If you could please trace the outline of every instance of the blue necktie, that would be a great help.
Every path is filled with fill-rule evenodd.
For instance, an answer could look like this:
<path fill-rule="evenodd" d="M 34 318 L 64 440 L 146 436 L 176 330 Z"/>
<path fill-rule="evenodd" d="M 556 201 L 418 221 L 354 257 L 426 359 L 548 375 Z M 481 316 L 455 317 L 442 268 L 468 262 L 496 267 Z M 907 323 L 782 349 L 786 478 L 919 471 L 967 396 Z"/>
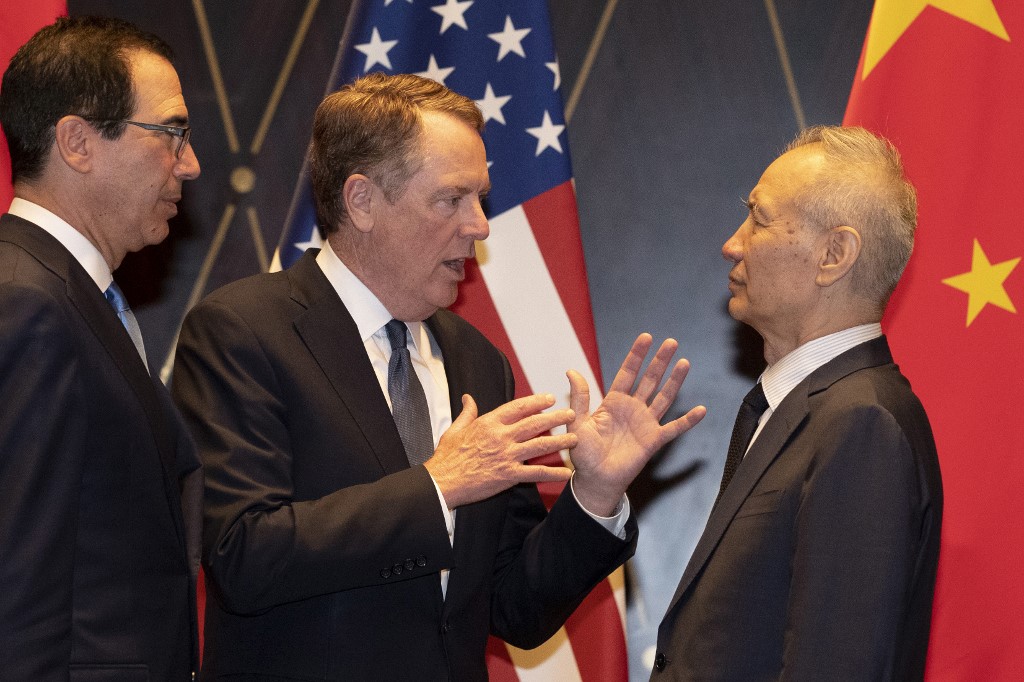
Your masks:
<path fill-rule="evenodd" d="M 408 347 L 407 335 L 408 331 L 405 323 L 393 319 L 384 326 L 391 345 L 392 351 L 388 367 L 388 391 L 391 399 L 393 416 L 411 466 L 416 466 L 427 461 L 433 453 L 433 438 L 429 411 L 424 391 L 413 367 Z"/>
<path fill-rule="evenodd" d="M 104 293 L 106 299 L 114 309 L 134 344 L 144 364 L 148 367 L 144 345 L 140 327 L 125 298 L 123 293 L 113 280 Z"/>

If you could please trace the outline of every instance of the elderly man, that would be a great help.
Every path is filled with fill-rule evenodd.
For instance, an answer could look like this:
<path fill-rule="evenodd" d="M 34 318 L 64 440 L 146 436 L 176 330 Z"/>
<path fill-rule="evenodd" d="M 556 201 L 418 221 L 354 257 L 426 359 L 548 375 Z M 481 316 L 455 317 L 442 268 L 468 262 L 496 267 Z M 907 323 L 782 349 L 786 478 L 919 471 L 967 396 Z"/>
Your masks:
<path fill-rule="evenodd" d="M 676 345 L 666 341 L 633 387 L 652 339 L 639 338 L 601 405 L 590 415 L 586 381 L 570 371 L 571 409 L 544 413 L 555 401 L 549 394 L 515 399 L 509 362 L 477 330 L 444 308 L 453 303 L 476 242 L 489 234 L 481 203 L 490 186 L 479 111 L 472 101 L 429 79 L 374 74 L 327 97 L 317 111 L 311 148 L 311 180 L 327 247 L 308 253 L 288 271 L 243 280 L 212 294 L 187 316 L 178 347 L 173 390 L 200 444 L 206 475 L 204 559 L 209 581 L 204 676 L 246 679 L 485 680 L 485 644 L 490 633 L 521 647 L 537 646 L 552 634 L 596 583 L 632 554 L 637 534 L 623 491 L 657 448 L 701 420 L 703 407 L 659 426 L 683 381 L 688 364 L 678 361 L 659 390 Z M 532 481 L 566 480 L 568 469 L 524 464 L 531 456 L 571 447 L 575 477 L 547 515 Z M 550 428 L 569 424 L 569 433 L 546 435 Z"/>
<path fill-rule="evenodd" d="M 194 448 L 162 385 L 149 375 L 138 325 L 111 275 L 127 253 L 164 240 L 185 180 L 196 178 L 201 170 L 189 143 L 188 113 L 168 46 L 158 38 L 114 19 L 64 18 L 38 32 L 13 56 L 0 89 L 0 118 L 11 154 L 15 199 L 0 220 L 0 524 L 0 624 L 1 678 L 12 680 L 188 680 L 197 667 L 195 600 L 201 480 L 188 474 L 199 468 Z"/>
<path fill-rule="evenodd" d="M 807 129 L 764 173 L 748 200 L 749 216 L 722 248 L 731 267 L 729 314 L 761 333 L 767 368 L 739 411 L 719 496 L 660 627 L 653 680 L 911 680 L 923 677 L 942 516 L 942 487 L 934 443 L 925 411 L 893 361 L 878 322 L 910 256 L 916 222 L 916 199 L 893 146 L 861 128 Z"/>

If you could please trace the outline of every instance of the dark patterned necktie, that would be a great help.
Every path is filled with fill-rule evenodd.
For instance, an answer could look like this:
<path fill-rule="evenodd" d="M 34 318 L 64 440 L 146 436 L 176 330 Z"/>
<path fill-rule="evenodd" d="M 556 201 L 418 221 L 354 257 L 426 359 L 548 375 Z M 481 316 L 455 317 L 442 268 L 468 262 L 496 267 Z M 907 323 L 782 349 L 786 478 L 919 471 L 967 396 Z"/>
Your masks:
<path fill-rule="evenodd" d="M 384 326 L 391 345 L 392 351 L 388 367 L 388 389 L 392 405 L 393 416 L 411 466 L 416 466 L 427 461 L 433 453 L 433 438 L 429 411 L 424 391 L 413 367 L 408 347 L 407 335 L 408 331 L 405 323 L 393 319 Z"/>
<path fill-rule="evenodd" d="M 106 299 L 115 310 L 120 320 L 128 333 L 144 363 L 147 364 L 146 355 L 141 330 L 135 317 L 131 310 L 123 293 L 115 282 L 111 282 L 110 286 L 105 290 L 104 295 Z"/>
<path fill-rule="evenodd" d="M 730 441 L 724 470 L 719 492 L 715 502 L 716 505 L 730 482 L 741 461 L 756 430 L 760 418 L 769 406 L 763 390 L 762 384 L 758 382 L 748 393 L 744 398 L 738 413 Z"/>

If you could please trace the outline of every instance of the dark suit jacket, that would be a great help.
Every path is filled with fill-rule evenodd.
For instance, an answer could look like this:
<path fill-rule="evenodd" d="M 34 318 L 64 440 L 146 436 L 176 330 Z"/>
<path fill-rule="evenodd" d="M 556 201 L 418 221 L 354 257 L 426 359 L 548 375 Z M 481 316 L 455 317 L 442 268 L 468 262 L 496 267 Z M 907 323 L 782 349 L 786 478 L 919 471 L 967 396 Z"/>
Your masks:
<path fill-rule="evenodd" d="M 212 294 L 188 315 L 178 345 L 173 394 L 194 430 L 206 469 L 204 560 L 209 583 L 203 679 L 239 674 L 245 678 L 365 680 L 485 680 L 484 650 L 489 633 L 522 647 L 537 646 L 555 631 L 592 587 L 633 552 L 637 526 L 631 520 L 626 542 L 618 539 L 587 517 L 567 491 L 547 516 L 534 486 L 522 486 L 457 511 L 454 547 L 449 542 L 436 489 L 423 466 L 409 468 L 396 426 L 351 317 L 315 261 L 310 251 L 289 271 L 239 281 Z M 453 314 L 441 310 L 427 321 L 442 351 L 455 416 L 463 393 L 472 394 L 482 414 L 513 398 L 509 363 L 479 332 Z M 446 598 L 442 599 L 438 570 L 451 569 Z"/>
<path fill-rule="evenodd" d="M 187 680 L 196 668 L 195 567 L 189 564 L 181 498 L 184 476 L 198 468 L 197 454 L 162 385 L 150 377 L 125 329 L 92 279 L 59 242 L 36 226 L 13 215 L 0 217 L 0 523 L 0 678 L 7 680 Z M 192 501 L 194 541 L 198 549 L 198 497 Z"/>
<path fill-rule="evenodd" d="M 932 435 L 925 412 L 891 358 L 885 337 L 856 346 L 812 373 L 783 400 L 751 447 L 709 519 L 658 631 L 658 653 L 652 680 L 914 680 L 923 677 L 939 543 L 942 507 L 941 479 Z"/>

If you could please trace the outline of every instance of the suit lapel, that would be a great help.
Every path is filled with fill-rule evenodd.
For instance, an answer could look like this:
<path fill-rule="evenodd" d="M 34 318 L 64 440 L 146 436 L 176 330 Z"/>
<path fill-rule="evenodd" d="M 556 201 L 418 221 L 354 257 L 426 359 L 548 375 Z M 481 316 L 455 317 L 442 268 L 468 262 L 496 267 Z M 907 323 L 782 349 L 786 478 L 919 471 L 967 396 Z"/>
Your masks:
<path fill-rule="evenodd" d="M 468 393 L 474 395 L 474 383 L 477 378 L 464 346 L 455 327 L 451 323 L 452 317 L 445 312 L 438 312 L 425 321 L 442 354 L 448 387 L 452 420 L 456 420 L 462 409 L 461 395 Z M 489 531 L 484 526 L 486 517 L 482 508 L 490 502 L 486 500 L 458 508 L 456 516 L 453 546 L 453 559 L 444 606 L 446 613 L 460 603 L 463 592 L 463 586 L 468 584 L 462 575 L 472 567 L 475 542 Z"/>
<path fill-rule="evenodd" d="M 178 469 L 176 457 L 177 438 L 167 420 L 167 413 L 159 395 L 164 389 L 149 373 L 128 333 L 92 279 L 75 259 L 56 239 L 34 224 L 14 216 L 6 215 L 4 238 L 22 247 L 64 281 L 68 298 L 106 351 L 130 388 L 147 419 L 149 430 L 164 476 L 167 499 L 182 548 L 186 545 L 181 505 L 178 495 Z"/>
<path fill-rule="evenodd" d="M 304 309 L 294 319 L 295 329 L 333 388 L 343 406 L 364 436 L 366 449 L 375 455 L 386 476 L 409 467 L 398 431 L 360 337 L 356 324 L 315 260 L 315 251 L 309 250 L 287 273 L 292 286 L 292 299 Z"/>
<path fill-rule="evenodd" d="M 793 434 L 809 414 L 809 397 L 825 390 L 837 381 L 860 369 L 893 362 L 884 336 L 859 345 L 843 353 L 813 372 L 790 392 L 775 411 L 740 464 L 728 488 L 712 511 L 704 531 L 690 559 L 667 611 L 672 611 L 708 561 L 738 511 L 765 472 L 780 455 Z"/>
<path fill-rule="evenodd" d="M 452 420 L 454 421 L 462 410 L 461 396 L 466 393 L 472 393 L 472 381 L 473 377 L 469 365 L 463 356 L 464 352 L 457 333 L 450 323 L 449 318 L 437 313 L 428 318 L 425 322 L 438 345 L 442 355 L 448 387 Z"/>
<path fill-rule="evenodd" d="M 737 469 L 726 491 L 712 511 L 705 528 L 684 572 L 668 610 L 672 610 L 708 561 L 735 515 L 768 467 L 774 462 L 793 433 L 807 415 L 807 395 L 802 384 L 790 393 L 773 414 Z"/>

